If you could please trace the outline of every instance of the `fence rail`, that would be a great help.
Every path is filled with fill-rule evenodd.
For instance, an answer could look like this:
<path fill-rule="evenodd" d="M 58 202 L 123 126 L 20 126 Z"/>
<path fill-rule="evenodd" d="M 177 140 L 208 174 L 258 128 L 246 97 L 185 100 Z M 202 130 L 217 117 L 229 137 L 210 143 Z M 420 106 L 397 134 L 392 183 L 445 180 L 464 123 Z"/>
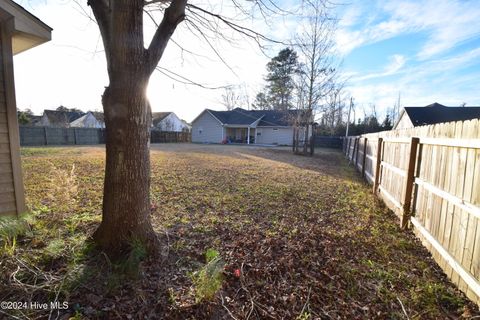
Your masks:
<path fill-rule="evenodd" d="M 343 142 L 343 150 L 349 160 L 368 182 L 373 185 L 373 190 L 399 218 L 403 227 L 412 227 L 415 233 L 429 250 L 450 279 L 471 299 L 480 305 L 480 120 L 446 123 L 409 129 L 396 130 L 345 138 Z"/>
<path fill-rule="evenodd" d="M 106 141 L 106 134 L 105 129 L 91 128 L 65 128 L 43 127 L 38 127 L 20 126 L 20 146 L 63 145 L 85 145 L 104 144 Z M 168 132 L 153 130 L 151 132 L 151 143 L 190 142 L 191 140 L 191 133 L 187 132 Z"/>

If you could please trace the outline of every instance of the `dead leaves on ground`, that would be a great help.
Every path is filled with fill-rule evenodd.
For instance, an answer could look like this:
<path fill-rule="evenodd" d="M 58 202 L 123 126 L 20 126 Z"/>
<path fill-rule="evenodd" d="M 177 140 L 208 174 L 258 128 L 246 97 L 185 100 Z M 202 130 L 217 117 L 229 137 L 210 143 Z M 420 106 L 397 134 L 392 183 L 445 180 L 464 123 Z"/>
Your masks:
<path fill-rule="evenodd" d="M 148 260 L 143 263 L 141 276 L 135 280 L 118 283 L 115 290 L 108 292 L 97 276 L 89 277 L 68 296 L 78 313 L 90 318 L 127 318 L 204 319 L 383 319 L 401 319 L 408 318 L 429 319 L 448 318 L 474 314 L 475 307 L 449 282 L 430 257 L 428 253 L 412 235 L 399 229 L 396 218 L 376 202 L 369 190 L 346 164 L 340 152 L 319 150 L 314 158 L 294 156 L 287 150 L 182 145 L 162 146 L 163 151 L 152 151 L 152 181 L 151 185 L 152 217 L 155 227 L 168 246 L 169 258 L 162 264 Z M 69 155 L 67 148 L 62 151 L 37 157 L 30 153 L 23 160 L 28 205 L 33 209 L 55 210 L 55 204 L 44 187 L 53 173 L 45 164 L 50 163 L 66 172 L 75 166 L 77 192 L 66 221 L 77 221 L 72 233 L 89 234 L 98 221 L 101 201 L 103 162 L 103 153 L 86 149 L 79 154 Z M 222 289 L 211 300 L 201 301 L 195 298 L 195 291 L 190 274 L 206 263 L 204 253 L 209 247 L 217 250 L 225 264 Z M 60 224 L 60 229 L 69 227 L 67 223 Z M 44 213 L 40 218 L 49 219 Z"/>

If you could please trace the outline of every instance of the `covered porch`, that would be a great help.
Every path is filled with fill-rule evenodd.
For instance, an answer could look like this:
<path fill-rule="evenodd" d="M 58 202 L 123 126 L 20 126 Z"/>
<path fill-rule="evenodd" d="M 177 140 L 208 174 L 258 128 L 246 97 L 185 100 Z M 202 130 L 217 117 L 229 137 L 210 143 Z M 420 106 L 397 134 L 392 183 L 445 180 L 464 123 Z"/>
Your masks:
<path fill-rule="evenodd" d="M 225 128 L 226 140 L 227 143 L 251 144 L 255 143 L 257 132 L 257 127 L 245 126 L 246 127 L 241 126 L 231 127 L 229 126 Z"/>

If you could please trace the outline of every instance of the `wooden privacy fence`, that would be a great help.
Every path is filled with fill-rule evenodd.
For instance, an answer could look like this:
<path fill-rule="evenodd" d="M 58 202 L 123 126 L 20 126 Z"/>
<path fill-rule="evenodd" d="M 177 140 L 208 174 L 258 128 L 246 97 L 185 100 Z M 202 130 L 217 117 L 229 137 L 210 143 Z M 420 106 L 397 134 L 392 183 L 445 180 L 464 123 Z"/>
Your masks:
<path fill-rule="evenodd" d="M 345 138 L 343 142 L 343 150 L 349 160 L 368 182 L 373 185 L 373 190 L 399 218 L 402 227 L 412 227 L 415 233 L 419 237 L 448 276 L 470 299 L 480 304 L 480 120 L 460 121 L 400 130 L 396 130 Z"/>
<path fill-rule="evenodd" d="M 106 130 L 97 128 L 65 128 L 43 127 L 19 126 L 20 136 L 20 145 L 23 146 L 60 145 L 87 145 L 104 144 L 106 141 Z M 151 143 L 160 143 L 191 142 L 191 133 L 187 132 L 169 132 L 153 130 L 151 132 Z"/>
<path fill-rule="evenodd" d="M 189 132 L 174 132 L 162 131 L 152 130 L 151 133 L 151 143 L 172 143 L 187 142 L 191 142 L 191 133 Z"/>
<path fill-rule="evenodd" d="M 23 146 L 57 145 L 88 145 L 101 144 L 105 143 L 105 129 L 89 128 L 66 128 L 19 126 L 20 136 L 20 145 Z"/>

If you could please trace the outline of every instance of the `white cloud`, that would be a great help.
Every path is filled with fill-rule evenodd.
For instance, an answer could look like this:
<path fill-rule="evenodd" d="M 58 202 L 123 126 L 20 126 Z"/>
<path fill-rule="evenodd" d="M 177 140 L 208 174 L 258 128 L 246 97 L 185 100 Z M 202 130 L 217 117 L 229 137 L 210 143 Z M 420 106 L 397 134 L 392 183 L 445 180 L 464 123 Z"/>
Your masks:
<path fill-rule="evenodd" d="M 351 5 L 347 5 L 347 7 L 345 11 L 340 18 L 338 23 L 340 28 L 343 28 L 352 26 L 356 24 L 363 13 L 362 9 L 358 6 Z"/>
<path fill-rule="evenodd" d="M 464 41 L 480 36 L 480 7 L 477 1 L 439 0 L 430 0 L 418 2 L 405 1 L 399 2 L 388 2 L 386 6 L 387 11 L 391 14 L 393 19 L 397 19 L 407 24 L 415 30 L 424 30 L 428 32 L 428 39 L 418 55 L 419 59 L 426 59 L 440 53 L 452 48 Z"/>
<path fill-rule="evenodd" d="M 389 60 L 390 60 L 389 64 L 385 66 L 384 70 L 381 72 L 376 72 L 360 76 L 353 77 L 351 80 L 353 82 L 363 81 L 371 79 L 389 76 L 396 74 L 400 71 L 405 64 L 406 60 L 405 56 L 398 54 L 394 54 L 396 55 L 391 56 Z"/>
<path fill-rule="evenodd" d="M 345 56 L 349 53 L 356 48 L 361 46 L 367 41 L 363 34 L 359 31 L 348 31 L 344 29 L 338 29 L 335 35 L 336 48 L 339 53 L 343 56 Z"/>
<path fill-rule="evenodd" d="M 433 56 L 444 52 L 464 42 L 480 36 L 480 7 L 477 1 L 437 0 L 413 1 L 392 1 L 382 2 L 382 6 L 374 9 L 374 11 L 379 10 L 383 11 L 383 18 L 379 21 L 368 23 L 361 29 L 353 29 L 340 25 L 340 34 L 337 38 L 337 43 L 344 55 L 363 45 L 377 42 L 405 34 L 419 32 L 426 32 L 427 40 L 418 54 L 418 59 L 427 59 Z"/>

